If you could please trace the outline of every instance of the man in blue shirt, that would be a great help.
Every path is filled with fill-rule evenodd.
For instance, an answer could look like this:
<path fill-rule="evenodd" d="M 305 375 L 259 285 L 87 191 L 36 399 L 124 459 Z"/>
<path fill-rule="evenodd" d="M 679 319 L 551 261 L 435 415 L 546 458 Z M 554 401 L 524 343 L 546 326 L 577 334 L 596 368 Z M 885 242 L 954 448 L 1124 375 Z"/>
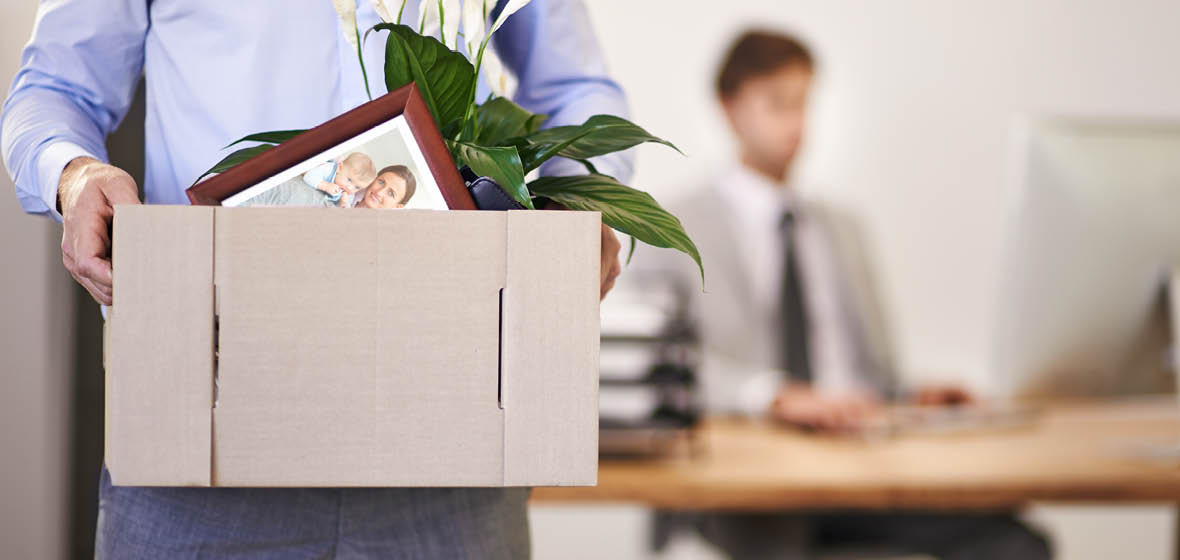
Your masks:
<path fill-rule="evenodd" d="M 0 118 L 3 156 L 24 210 L 63 222 L 62 261 L 75 278 L 102 305 L 113 304 L 108 228 L 115 204 L 139 203 L 136 184 L 127 173 L 108 164 L 104 141 L 127 113 L 139 75 L 145 75 L 147 100 L 144 203 L 185 204 L 184 189 L 224 155 L 227 142 L 254 131 L 310 128 L 368 100 L 355 51 L 341 33 L 336 11 L 329 0 L 244 1 L 234 0 L 42 0 L 32 36 Z M 100 491 L 98 556 L 116 558 L 248 557 L 255 558 L 467 558 L 520 558 L 528 556 L 527 489 L 200 489 L 112 487 L 104 470 Z M 608 75 L 581 0 L 537 0 L 512 16 L 493 40 L 501 57 L 520 81 L 515 100 L 529 110 L 549 115 L 548 126 L 580 123 L 593 114 L 626 115 L 625 98 Z M 610 229 L 603 228 L 603 294 L 618 274 L 618 243 Z M 597 168 L 626 182 L 630 173 L 630 157 L 620 153 L 595 162 Z M 383 68 L 383 41 L 377 38 L 363 45 L 367 68 Z M 357 24 L 362 31 L 381 21 L 370 2 L 357 2 Z M 578 166 L 554 160 L 541 173 L 574 174 Z M 332 69 L 312 83 L 304 79 L 308 68 Z M 417 2 L 408 3 L 403 18 L 417 22 Z M 384 93 L 378 80 L 373 80 L 374 96 Z"/>

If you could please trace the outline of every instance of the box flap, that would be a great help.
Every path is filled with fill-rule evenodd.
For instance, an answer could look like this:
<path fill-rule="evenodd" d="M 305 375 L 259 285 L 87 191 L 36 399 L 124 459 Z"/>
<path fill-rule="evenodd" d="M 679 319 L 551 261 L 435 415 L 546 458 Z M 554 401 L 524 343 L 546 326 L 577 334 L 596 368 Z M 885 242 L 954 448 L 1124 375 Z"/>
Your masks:
<path fill-rule="evenodd" d="M 503 481 L 503 414 L 497 402 L 499 292 L 505 279 L 504 213 L 250 208 L 218 208 L 216 215 L 216 276 L 220 313 L 219 399 L 214 415 L 213 482 L 220 486 L 362 486 L 499 485 Z"/>
<path fill-rule="evenodd" d="M 209 486 L 210 479 L 211 426 L 209 412 L 212 400 L 214 326 L 213 321 L 213 240 L 214 210 L 209 208 L 121 205 L 115 208 L 112 256 L 118 261 L 114 269 L 114 305 L 110 308 L 107 331 L 106 421 L 106 462 L 115 485 Z"/>
<path fill-rule="evenodd" d="M 509 211 L 507 223 L 507 275 L 503 298 L 502 368 L 505 417 L 504 485 L 592 485 L 596 483 L 598 450 L 598 386 L 600 243 L 600 214 L 595 212 Z"/>

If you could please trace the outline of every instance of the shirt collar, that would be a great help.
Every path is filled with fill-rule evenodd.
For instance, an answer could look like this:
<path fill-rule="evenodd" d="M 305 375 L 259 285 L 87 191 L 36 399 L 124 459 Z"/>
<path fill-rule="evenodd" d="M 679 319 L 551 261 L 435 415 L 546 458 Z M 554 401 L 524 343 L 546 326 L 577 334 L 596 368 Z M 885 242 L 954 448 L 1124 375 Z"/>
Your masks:
<path fill-rule="evenodd" d="M 752 220 L 757 223 L 771 222 L 777 225 L 784 212 L 796 208 L 799 203 L 795 188 L 788 184 L 779 183 L 739 163 L 733 163 L 725 170 L 716 183 L 721 198 L 737 216 L 738 220 Z"/>

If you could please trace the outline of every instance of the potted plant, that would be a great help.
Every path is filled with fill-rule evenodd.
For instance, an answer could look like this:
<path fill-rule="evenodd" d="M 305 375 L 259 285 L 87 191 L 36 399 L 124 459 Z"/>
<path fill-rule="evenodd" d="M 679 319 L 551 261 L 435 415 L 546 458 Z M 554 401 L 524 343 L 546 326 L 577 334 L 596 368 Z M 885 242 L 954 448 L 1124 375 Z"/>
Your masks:
<path fill-rule="evenodd" d="M 384 22 L 361 34 L 356 26 L 354 3 L 335 0 L 346 38 L 356 47 L 367 92 L 369 85 L 360 46 L 373 31 L 387 32 L 383 78 L 389 92 L 415 81 L 458 167 L 469 167 L 476 175 L 489 177 L 524 208 L 535 209 L 547 200 L 573 210 L 599 211 L 605 225 L 630 236 L 629 261 L 637 240 L 657 247 L 676 249 L 691 257 L 704 275 L 699 252 L 676 217 L 661 207 L 648 193 L 623 184 L 597 170 L 589 159 L 651 142 L 677 148 L 623 118 L 609 115 L 595 115 L 579 125 L 541 128 L 547 116 L 532 113 L 497 93 L 481 103 L 476 102 L 476 87 L 486 59 L 495 70 L 489 81 L 498 82 L 503 79 L 498 59 L 488 49 L 490 38 L 512 14 L 528 4 L 530 0 L 508 0 L 490 27 L 485 29 L 494 0 L 465 0 L 462 17 L 463 41 L 473 55 L 471 60 L 459 52 L 457 20 L 447 25 L 445 0 L 422 1 L 423 13 L 416 29 L 401 23 L 405 0 L 393 16 L 384 0 L 372 0 Z M 220 173 L 305 131 L 299 129 L 251 134 L 232 143 L 255 142 L 252 146 L 235 151 L 205 173 Z M 552 157 L 564 157 L 584 164 L 587 175 L 537 177 L 528 181 L 527 176 Z M 447 0 L 453 15 L 457 1 Z M 440 38 L 431 35 L 437 27 Z"/>

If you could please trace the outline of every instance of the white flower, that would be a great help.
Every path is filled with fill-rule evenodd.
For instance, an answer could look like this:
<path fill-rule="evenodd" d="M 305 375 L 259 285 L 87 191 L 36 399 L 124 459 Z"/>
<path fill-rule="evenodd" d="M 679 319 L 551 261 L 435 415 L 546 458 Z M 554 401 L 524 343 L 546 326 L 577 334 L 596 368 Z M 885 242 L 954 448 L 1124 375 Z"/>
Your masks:
<path fill-rule="evenodd" d="M 333 4 L 339 18 L 341 30 L 346 40 L 354 49 L 357 48 L 357 33 L 356 10 L 356 4 L 355 0 L 333 0 Z"/>
<path fill-rule="evenodd" d="M 440 10 L 441 0 L 419 0 L 419 34 L 423 36 L 437 36 L 440 31 Z"/>
<path fill-rule="evenodd" d="M 461 11 L 460 0 L 444 0 L 443 10 L 441 14 L 442 26 L 442 34 L 441 39 L 444 45 L 458 51 L 458 35 L 461 18 Z"/>
<path fill-rule="evenodd" d="M 510 16 L 524 7 L 529 4 L 531 0 L 509 0 L 499 15 L 488 34 L 490 35 L 500 28 L 508 18 Z"/>
<path fill-rule="evenodd" d="M 464 37 L 468 52 L 472 58 L 476 55 L 485 35 L 489 8 L 487 0 L 464 0 L 462 22 Z"/>
<path fill-rule="evenodd" d="M 482 71 L 492 92 L 499 97 L 511 98 L 516 88 L 517 84 L 515 77 L 507 70 L 490 43 L 486 48 L 482 62 Z"/>
<path fill-rule="evenodd" d="M 386 4 L 385 0 L 371 0 L 374 10 L 383 22 L 388 23 L 394 23 L 394 17 Z M 405 0 L 401 3 L 404 5 Z"/>

